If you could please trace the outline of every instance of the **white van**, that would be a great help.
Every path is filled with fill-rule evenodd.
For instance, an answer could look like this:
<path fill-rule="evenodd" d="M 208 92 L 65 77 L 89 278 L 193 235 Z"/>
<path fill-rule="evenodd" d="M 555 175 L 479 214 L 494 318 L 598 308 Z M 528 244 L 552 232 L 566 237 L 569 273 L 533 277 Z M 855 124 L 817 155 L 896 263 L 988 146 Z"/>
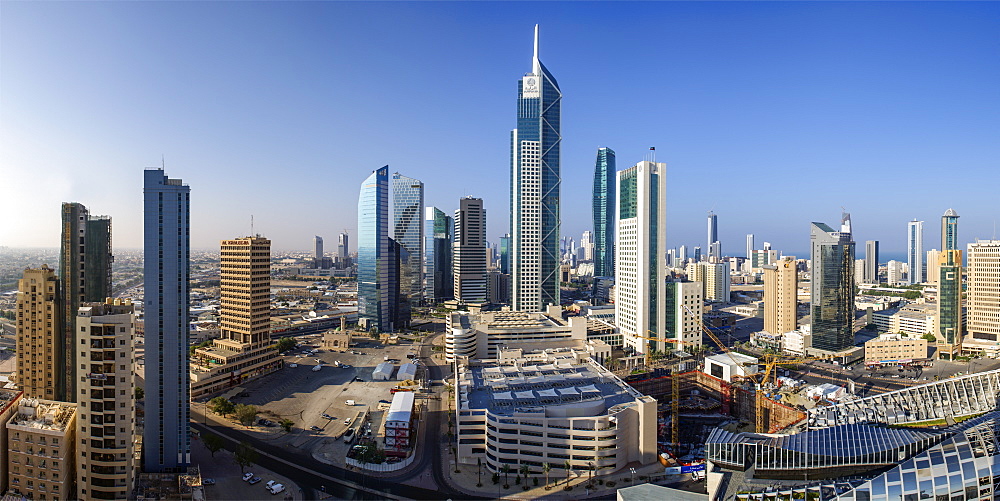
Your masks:
<path fill-rule="evenodd" d="M 356 405 L 356 401 L 354 400 L 347 400 L 346 403 L 346 405 L 350 406 L 354 406 Z"/>

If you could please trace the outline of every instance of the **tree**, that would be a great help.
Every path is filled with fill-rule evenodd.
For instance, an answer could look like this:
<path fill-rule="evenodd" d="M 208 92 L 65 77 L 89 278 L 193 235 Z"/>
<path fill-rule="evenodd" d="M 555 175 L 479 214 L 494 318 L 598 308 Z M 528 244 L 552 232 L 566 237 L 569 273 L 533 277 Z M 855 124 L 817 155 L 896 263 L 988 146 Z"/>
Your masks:
<path fill-rule="evenodd" d="M 566 474 L 566 484 L 568 487 L 569 481 L 571 467 L 571 464 L 569 460 L 565 460 L 564 463 L 564 467 Z"/>
<path fill-rule="evenodd" d="M 213 459 L 215 452 L 221 450 L 224 446 L 224 442 L 222 438 L 217 435 L 209 433 L 203 433 L 202 436 L 202 440 L 207 449 L 211 452 Z"/>
<path fill-rule="evenodd" d="M 287 432 L 291 432 L 294 422 L 287 418 L 283 418 L 279 423 L 279 424 L 283 430 Z"/>
<path fill-rule="evenodd" d="M 234 460 L 241 468 L 241 473 L 245 473 L 245 468 L 250 465 L 256 463 L 259 458 L 258 452 L 247 442 L 243 441 L 238 446 L 234 455 Z"/>
<path fill-rule="evenodd" d="M 297 346 L 297 341 L 290 337 L 281 337 L 275 345 L 278 352 L 284 352 L 289 350 Z"/>
<path fill-rule="evenodd" d="M 936 338 L 934 334 L 930 333 L 926 333 L 921 337 L 924 339 L 928 341 L 929 342 L 936 342 Z"/>
<path fill-rule="evenodd" d="M 527 464 L 522 464 L 519 469 L 519 470 L 521 474 L 524 478 L 525 485 L 527 485 L 528 480 L 529 468 Z"/>
<path fill-rule="evenodd" d="M 510 468 L 509 464 L 504 464 L 502 470 L 505 476 L 505 479 L 503 487 L 505 489 L 509 488 L 509 476 Z"/>
<path fill-rule="evenodd" d="M 209 410 L 223 416 L 225 416 L 231 413 L 236 409 L 233 403 L 223 397 L 219 396 L 211 399 L 208 403 Z"/>
<path fill-rule="evenodd" d="M 140 400 L 144 399 L 144 389 L 141 387 L 135 387 L 134 392 L 134 396 L 136 400 Z"/>
<path fill-rule="evenodd" d="M 257 414 L 257 409 L 254 405 L 238 404 L 234 407 L 234 412 L 238 421 L 245 426 L 250 426 L 255 422 Z"/>
<path fill-rule="evenodd" d="M 548 463 L 543 463 L 542 467 L 542 471 L 545 473 L 546 477 L 546 483 L 545 488 L 546 490 L 550 489 L 549 484 L 549 474 L 551 469 L 551 465 Z"/>

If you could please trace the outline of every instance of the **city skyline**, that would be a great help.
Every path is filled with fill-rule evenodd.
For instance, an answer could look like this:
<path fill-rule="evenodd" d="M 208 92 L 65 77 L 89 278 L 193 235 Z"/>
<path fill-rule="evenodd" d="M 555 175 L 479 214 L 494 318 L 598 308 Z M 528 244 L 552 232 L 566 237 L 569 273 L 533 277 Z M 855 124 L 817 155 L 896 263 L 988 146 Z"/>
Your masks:
<path fill-rule="evenodd" d="M 372 170 L 387 163 L 427 183 L 426 203 L 450 213 L 459 197 L 474 194 L 491 207 L 489 242 L 509 231 L 509 137 L 516 80 L 529 59 L 531 28 L 539 22 L 545 59 L 565 91 L 560 235 L 576 238 L 588 229 L 594 148 L 607 146 L 631 166 L 654 145 L 667 166 L 669 247 L 701 245 L 705 211 L 718 213 L 723 254 L 734 255 L 748 232 L 790 254 L 805 251 L 808 225 L 845 205 L 854 217 L 856 240 L 878 239 L 886 256 L 906 249 L 898 229 L 903 220 L 934 220 L 948 206 L 964 215 L 961 246 L 978 238 L 991 238 L 997 213 L 987 190 L 996 183 L 995 156 L 1000 64 L 990 55 L 1000 10 L 993 4 L 617 5 L 546 5 L 527 13 L 505 5 L 298 5 L 294 6 L 13 4 L 5 6 L 0 83 L 4 89 L 0 169 L 14 186 L 48 185 L 44 193 L 30 195 L 34 209 L 0 225 L 0 245 L 11 247 L 58 247 L 60 203 L 74 200 L 115 219 L 115 248 L 140 248 L 142 217 L 136 185 L 144 168 L 163 165 L 201 190 L 192 209 L 192 249 L 209 249 L 240 225 L 271 235 L 276 250 L 309 249 L 312 235 L 357 234 L 353 189 Z M 707 169 L 724 178 L 751 171 L 772 179 L 791 178 L 780 185 L 787 196 L 759 198 L 727 183 L 706 199 L 692 187 Z M 891 185 L 894 175 L 928 179 L 891 204 L 861 193 L 858 183 Z M 929 182 L 941 168 L 978 176 L 960 199 Z M 168 28 L 194 13 L 204 17 L 189 28 L 192 41 L 171 46 Z M 649 73 L 649 83 L 626 78 L 593 79 L 593 61 L 613 59 L 610 74 Z M 400 25 L 398 31 L 357 44 L 355 36 L 387 20 Z M 446 152 L 427 148 L 444 133 L 461 135 L 463 144 Z M 30 190 L 21 190 L 0 202 L 6 214 L 16 213 Z M 271 187 L 267 204 L 237 196 Z M 339 20 L 334 25 L 300 26 L 311 16 Z M 305 207 L 323 223 L 295 220 Z M 476 157 L 475 176 L 454 176 L 468 165 Z M 221 37 L 216 20 L 236 15 Z M 642 35 L 634 22 L 661 28 Z M 161 36 L 133 36 L 135 30 L 165 33 Z M 276 35 L 258 35 L 265 22 Z"/>

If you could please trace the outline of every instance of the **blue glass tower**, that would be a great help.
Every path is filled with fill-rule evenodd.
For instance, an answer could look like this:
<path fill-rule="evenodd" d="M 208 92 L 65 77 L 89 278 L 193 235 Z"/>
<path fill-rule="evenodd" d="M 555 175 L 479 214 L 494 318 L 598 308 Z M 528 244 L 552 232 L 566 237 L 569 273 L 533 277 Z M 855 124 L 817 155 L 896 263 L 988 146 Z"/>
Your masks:
<path fill-rule="evenodd" d="M 432 304 L 453 298 L 452 259 L 452 243 L 453 221 L 451 217 L 435 207 L 426 207 L 425 212 L 425 229 L 424 282 L 424 298 Z"/>
<path fill-rule="evenodd" d="M 411 301 L 417 301 L 422 295 L 422 275 L 423 239 L 424 231 L 422 217 L 422 212 L 424 200 L 424 186 L 421 181 L 401 175 L 397 172 L 392 175 L 393 239 L 406 249 L 413 258 L 400 268 L 400 289 Z"/>
<path fill-rule="evenodd" d="M 389 210 L 388 165 L 376 170 L 362 183 L 358 205 L 358 255 L 357 260 L 359 324 L 363 329 L 377 329 L 382 332 L 391 332 L 390 289 L 389 282 L 394 270 L 390 268 L 393 255 L 392 242 L 389 236 Z"/>
<path fill-rule="evenodd" d="M 823 223 L 813 222 L 811 229 L 811 312 L 813 347 L 829 351 L 839 351 L 854 346 L 854 285 L 855 245 L 852 236 L 850 215 L 844 213 L 839 233 Z"/>
<path fill-rule="evenodd" d="M 179 179 L 170 179 L 160 169 L 144 170 L 144 310 L 145 342 L 145 422 L 143 442 L 143 465 L 146 472 L 183 472 L 190 463 L 189 412 L 189 318 L 189 200 L 190 188 Z"/>
<path fill-rule="evenodd" d="M 511 240 L 512 309 L 518 311 L 541 311 L 549 304 L 559 304 L 559 234 L 560 150 L 561 92 L 555 79 L 540 61 L 538 53 L 538 26 L 535 25 L 533 70 L 519 80 L 517 126 L 511 133 Z"/>
<path fill-rule="evenodd" d="M 615 152 L 609 148 L 603 147 L 598 149 L 594 175 L 592 208 L 593 214 L 594 236 L 594 247 L 593 256 L 595 277 L 607 277 L 614 276 L 614 251 L 615 227 L 614 223 L 616 202 L 616 171 Z"/>

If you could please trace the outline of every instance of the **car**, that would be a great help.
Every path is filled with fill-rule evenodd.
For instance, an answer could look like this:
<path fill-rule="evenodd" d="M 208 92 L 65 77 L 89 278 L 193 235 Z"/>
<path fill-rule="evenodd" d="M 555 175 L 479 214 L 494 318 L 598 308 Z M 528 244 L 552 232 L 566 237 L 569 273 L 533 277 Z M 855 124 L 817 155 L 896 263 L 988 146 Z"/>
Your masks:
<path fill-rule="evenodd" d="M 274 495 L 284 491 L 286 487 L 282 484 L 278 483 L 273 485 L 268 490 Z"/>
<path fill-rule="evenodd" d="M 204 485 L 215 485 L 216 481 L 212 478 L 203 478 L 202 483 Z"/>
<path fill-rule="evenodd" d="M 323 413 L 322 416 L 323 418 L 330 419 L 330 420 L 334 419 L 333 417 L 326 413 Z"/>
<path fill-rule="evenodd" d="M 266 488 L 270 489 L 276 482 L 275 480 L 269 480 L 265 485 Z"/>
<path fill-rule="evenodd" d="M 251 485 L 261 482 L 262 479 L 259 477 L 254 477 L 248 481 Z"/>
<path fill-rule="evenodd" d="M 348 369 L 354 366 L 348 364 L 344 364 L 340 366 L 344 369 Z"/>
<path fill-rule="evenodd" d="M 317 358 L 316 360 L 315 358 L 315 362 L 318 364 L 322 363 L 322 360 Z"/>
<path fill-rule="evenodd" d="M 288 367 L 293 368 L 297 368 L 298 366 L 298 364 L 296 363 L 292 363 L 288 365 Z"/>
<path fill-rule="evenodd" d="M 322 367 L 322 365 L 316 365 L 310 370 L 315 371 L 320 371 Z"/>
<path fill-rule="evenodd" d="M 348 418 L 344 420 L 344 425 L 350 425 L 350 424 L 352 420 L 351 418 Z"/>
<path fill-rule="evenodd" d="M 252 479 L 254 477 L 254 473 L 250 472 L 243 474 L 242 478 L 244 481 L 248 481 Z"/>
<path fill-rule="evenodd" d="M 310 430 L 315 431 L 322 431 L 322 428 L 321 428 L 317 426 L 312 426 L 311 425 Z"/>

